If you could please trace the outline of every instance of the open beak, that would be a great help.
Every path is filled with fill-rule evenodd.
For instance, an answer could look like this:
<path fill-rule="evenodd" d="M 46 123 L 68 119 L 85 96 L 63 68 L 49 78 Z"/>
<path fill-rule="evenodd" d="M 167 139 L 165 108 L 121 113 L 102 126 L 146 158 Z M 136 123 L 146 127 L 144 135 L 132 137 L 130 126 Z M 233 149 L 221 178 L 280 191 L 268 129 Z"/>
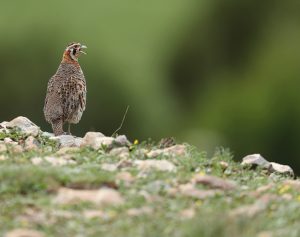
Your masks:
<path fill-rule="evenodd" d="M 84 54 L 88 54 L 86 52 L 82 51 L 82 49 L 86 49 L 88 47 L 84 45 L 81 45 L 80 48 L 79 52 Z"/>

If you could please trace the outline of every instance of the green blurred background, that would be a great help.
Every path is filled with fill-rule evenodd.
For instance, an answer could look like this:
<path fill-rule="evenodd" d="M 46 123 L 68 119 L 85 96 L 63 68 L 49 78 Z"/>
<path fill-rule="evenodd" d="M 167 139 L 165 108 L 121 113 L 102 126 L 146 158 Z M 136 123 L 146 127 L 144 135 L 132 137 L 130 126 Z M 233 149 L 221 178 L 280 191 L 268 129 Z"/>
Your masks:
<path fill-rule="evenodd" d="M 63 50 L 70 41 L 77 41 L 88 45 L 87 54 L 80 57 L 80 63 L 86 77 L 88 89 L 87 108 L 80 123 L 72 128 L 73 133 L 79 136 L 90 130 L 100 131 L 110 136 L 119 125 L 127 105 L 131 106 L 121 132 L 133 140 L 150 138 L 157 140 L 162 137 L 174 136 L 180 141 L 186 141 L 210 152 L 217 146 L 230 147 L 237 159 L 249 153 L 262 153 L 267 159 L 290 165 L 300 173 L 299 145 L 300 137 L 300 106 L 298 102 L 300 98 L 300 1 L 296 0 L 279 1 L 237 0 L 161 0 L 143 1 L 139 0 L 65 1 L 28 1 L 0 1 L 0 43 L 1 47 L 0 68 L 1 91 L 0 98 L 0 121 L 9 120 L 20 115 L 28 117 L 43 129 L 50 131 L 50 127 L 44 120 L 42 109 L 48 80 L 55 72 L 60 62 Z"/>

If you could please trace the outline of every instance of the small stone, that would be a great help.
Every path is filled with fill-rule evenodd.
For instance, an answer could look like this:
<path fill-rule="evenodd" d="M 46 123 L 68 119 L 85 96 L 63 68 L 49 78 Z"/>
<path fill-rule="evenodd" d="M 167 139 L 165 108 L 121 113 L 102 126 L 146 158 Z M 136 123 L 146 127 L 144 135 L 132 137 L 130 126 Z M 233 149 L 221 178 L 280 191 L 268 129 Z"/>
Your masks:
<path fill-rule="evenodd" d="M 25 141 L 25 145 L 24 147 L 26 151 L 30 151 L 31 150 L 35 151 L 38 150 L 40 145 L 38 141 L 33 136 L 29 136 Z"/>
<path fill-rule="evenodd" d="M 103 211 L 99 210 L 86 210 L 83 212 L 83 216 L 88 219 L 98 218 L 105 219 L 107 218 L 107 213 L 106 215 Z"/>
<path fill-rule="evenodd" d="M 193 181 L 193 182 L 202 184 L 208 186 L 212 188 L 226 190 L 231 190 L 235 189 L 237 185 L 236 184 L 235 182 L 228 180 L 227 180 L 213 176 L 207 175 L 202 175 L 198 174 L 194 176 Z"/>
<path fill-rule="evenodd" d="M 54 201 L 57 203 L 62 204 L 72 204 L 80 202 L 90 202 L 94 203 L 98 205 L 120 205 L 124 203 L 124 200 L 120 194 L 116 190 L 108 188 L 102 188 L 98 190 L 78 190 L 66 188 L 60 188 L 56 197 Z"/>
<path fill-rule="evenodd" d="M 43 158 L 39 157 L 35 157 L 31 158 L 31 162 L 35 165 L 39 165 L 45 163 L 49 163 L 54 166 L 59 166 L 72 164 L 76 164 L 77 163 L 73 160 L 67 159 L 64 157 L 57 157 L 47 156 Z"/>
<path fill-rule="evenodd" d="M 175 145 L 170 147 L 162 149 L 156 149 L 151 151 L 147 153 L 147 156 L 150 158 L 155 158 L 161 155 L 166 156 L 182 156 L 186 155 L 186 146 L 184 145 Z"/>
<path fill-rule="evenodd" d="M 5 234 L 4 237 L 44 237 L 45 235 L 41 232 L 35 230 L 27 229 L 15 229 Z"/>
<path fill-rule="evenodd" d="M 70 147 L 75 146 L 75 137 L 71 135 L 59 135 L 61 136 L 51 137 L 49 138 L 52 140 L 54 140 L 58 142 L 61 148 L 62 147 Z"/>
<path fill-rule="evenodd" d="M 196 188 L 193 184 L 187 183 L 189 184 L 180 185 L 179 188 L 179 192 L 184 196 L 200 199 L 206 199 L 212 197 L 213 197 L 219 193 L 221 192 L 214 190 L 200 190 Z"/>
<path fill-rule="evenodd" d="M 32 164 L 37 165 L 41 164 L 43 161 L 44 160 L 40 157 L 35 157 L 31 158 L 31 160 Z"/>
<path fill-rule="evenodd" d="M 7 148 L 5 144 L 0 144 L 0 154 L 2 152 L 6 152 L 7 150 Z"/>
<path fill-rule="evenodd" d="M 274 162 L 270 162 L 269 171 L 272 172 L 276 172 L 281 174 L 285 174 L 290 176 L 294 176 L 294 173 L 291 167 L 287 165 L 282 165 Z"/>
<path fill-rule="evenodd" d="M 121 146 L 129 146 L 127 147 L 131 146 L 131 142 L 129 142 L 129 141 L 125 135 L 120 135 L 116 137 L 115 140 L 116 143 Z"/>
<path fill-rule="evenodd" d="M 101 165 L 101 169 L 104 169 L 102 170 L 113 172 L 117 170 L 117 166 L 118 165 L 114 164 L 105 163 Z"/>
<path fill-rule="evenodd" d="M 19 143 L 13 141 L 11 138 L 7 137 L 5 138 L 4 139 L 4 143 L 6 144 L 10 144 L 15 145 Z"/>
<path fill-rule="evenodd" d="M 180 216 L 184 219 L 190 219 L 194 217 L 195 215 L 195 210 L 192 208 L 188 208 L 190 209 L 185 209 L 180 212 Z"/>
<path fill-rule="evenodd" d="M 110 155 L 115 156 L 122 158 L 128 158 L 129 156 L 129 149 L 126 147 L 121 147 L 117 148 L 113 148 L 109 153 Z"/>
<path fill-rule="evenodd" d="M 56 136 L 52 133 L 46 132 L 42 132 L 42 136 L 50 138 L 50 137 L 54 137 Z"/>
<path fill-rule="evenodd" d="M 98 132 L 87 132 L 83 138 L 83 140 L 81 146 L 88 146 L 93 148 L 94 149 L 98 149 L 102 147 L 103 145 L 108 146 L 112 145 L 114 138 L 110 137 L 105 137 L 102 133 Z"/>
<path fill-rule="evenodd" d="M 135 217 L 143 215 L 148 215 L 153 213 L 153 209 L 149 207 L 145 206 L 146 207 L 136 208 L 132 208 L 127 210 L 127 215 L 133 217 Z"/>
<path fill-rule="evenodd" d="M 241 164 L 242 166 L 246 166 L 251 165 L 249 166 L 254 167 L 259 166 L 264 168 L 268 168 L 270 164 L 266 159 L 259 154 L 253 154 L 251 155 L 247 155 L 247 156 L 243 158 L 243 160 Z"/>
<path fill-rule="evenodd" d="M 219 163 L 222 169 L 224 170 L 228 168 L 229 164 L 228 163 L 224 161 L 220 161 Z"/>
<path fill-rule="evenodd" d="M 123 158 L 118 162 L 117 166 L 119 169 L 131 167 L 133 166 L 133 164 L 132 160 L 130 160 L 127 158 Z"/>
<path fill-rule="evenodd" d="M 22 146 L 20 145 L 14 145 L 11 147 L 11 151 L 14 153 L 22 153 L 24 150 Z"/>
<path fill-rule="evenodd" d="M 126 172 L 121 172 L 117 174 L 116 177 L 116 181 L 117 183 L 124 182 L 125 185 L 128 186 L 132 183 L 133 183 L 135 179 L 134 178 L 131 174 L 132 173 Z"/>
<path fill-rule="evenodd" d="M 74 153 L 79 151 L 81 149 L 78 147 L 63 147 L 59 149 L 56 153 L 58 155 L 63 155 L 69 153 Z"/>
<path fill-rule="evenodd" d="M 0 155 L 0 161 L 4 161 L 7 160 L 7 157 L 3 155 Z"/>
<path fill-rule="evenodd" d="M 19 128 L 21 132 L 27 135 L 37 136 L 40 130 L 40 128 L 32 122 L 29 119 L 25 117 L 20 116 L 16 118 L 7 123 L 6 126 L 8 128 L 15 128 L 13 127 Z"/>
<path fill-rule="evenodd" d="M 74 146 L 77 147 L 81 147 L 81 146 L 83 142 L 83 138 L 79 137 L 76 137 L 74 142 Z"/>
<path fill-rule="evenodd" d="M 170 161 L 164 160 L 135 160 L 134 163 L 138 168 L 144 171 L 147 171 L 152 169 L 156 169 L 160 171 L 163 171 L 176 172 L 176 166 L 172 163 Z"/>
<path fill-rule="evenodd" d="M 44 160 L 54 166 L 59 166 L 72 164 L 76 164 L 77 163 L 73 160 L 68 159 L 70 158 L 61 157 L 57 157 L 47 156 L 43 158 L 45 159 Z"/>

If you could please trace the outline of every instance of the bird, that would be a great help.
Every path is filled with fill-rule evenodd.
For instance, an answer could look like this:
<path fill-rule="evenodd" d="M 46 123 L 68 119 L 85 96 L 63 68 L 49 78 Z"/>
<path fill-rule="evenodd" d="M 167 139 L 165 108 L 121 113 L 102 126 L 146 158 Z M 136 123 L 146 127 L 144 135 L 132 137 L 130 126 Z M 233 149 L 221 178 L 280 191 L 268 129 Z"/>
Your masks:
<path fill-rule="evenodd" d="M 48 82 L 47 89 L 43 111 L 44 115 L 46 121 L 51 124 L 54 135 L 57 136 L 65 134 L 71 135 L 70 124 L 77 124 L 81 119 L 83 112 L 86 107 L 86 93 L 87 93 L 85 77 L 78 61 L 80 54 L 87 54 L 82 50 L 87 48 L 87 46 L 74 42 L 68 44 L 65 50 L 64 49 L 62 60 L 55 74 L 50 79 Z M 64 133 L 63 127 L 65 123 L 68 123 L 68 132 Z"/>

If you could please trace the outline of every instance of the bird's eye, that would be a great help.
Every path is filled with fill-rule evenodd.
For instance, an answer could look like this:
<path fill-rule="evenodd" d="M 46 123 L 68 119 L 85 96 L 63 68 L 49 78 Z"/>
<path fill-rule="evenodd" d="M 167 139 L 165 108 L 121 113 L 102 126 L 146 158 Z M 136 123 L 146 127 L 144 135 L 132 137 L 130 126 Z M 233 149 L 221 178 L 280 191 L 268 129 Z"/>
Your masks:
<path fill-rule="evenodd" d="M 73 49 L 73 55 L 77 54 L 76 53 L 76 49 L 74 47 Z"/>

